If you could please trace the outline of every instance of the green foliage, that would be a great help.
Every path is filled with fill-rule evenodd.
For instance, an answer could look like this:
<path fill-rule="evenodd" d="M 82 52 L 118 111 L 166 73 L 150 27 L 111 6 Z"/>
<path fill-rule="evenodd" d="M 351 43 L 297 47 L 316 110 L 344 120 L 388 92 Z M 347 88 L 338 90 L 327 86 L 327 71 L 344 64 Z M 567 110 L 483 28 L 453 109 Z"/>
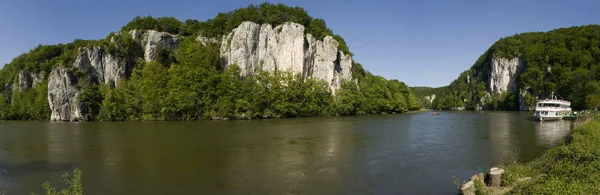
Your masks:
<path fill-rule="evenodd" d="M 12 95 L 13 99 L 11 104 L 7 103 L 10 101 L 7 95 L 0 99 L 4 103 L 0 103 L 0 105 L 4 104 L 3 109 L 0 109 L 0 115 L 5 119 L 39 120 L 49 120 L 51 112 L 49 106 L 47 96 L 47 81 L 42 81 L 44 82 L 39 83 L 32 88 L 28 90 L 24 91 L 14 91 Z"/>
<path fill-rule="evenodd" d="M 478 180 L 480 179 L 474 181 L 475 189 L 475 194 L 478 195 L 483 195 L 487 194 L 485 189 L 485 185 L 482 180 L 481 182 L 481 180 Z"/>
<path fill-rule="evenodd" d="M 431 109 L 435 108 L 433 106 L 433 100 L 435 100 L 435 97 L 432 101 L 433 96 L 438 97 L 442 94 L 444 88 L 440 87 L 439 88 L 423 87 L 411 87 L 412 92 L 415 97 L 416 101 L 417 101 L 421 108 Z"/>
<path fill-rule="evenodd" d="M 533 177 L 532 181 L 516 184 L 511 193 L 516 194 L 600 194 L 600 147 L 597 146 L 600 141 L 600 119 L 597 118 L 590 122 L 575 129 L 563 144 L 551 149 L 542 157 L 530 163 L 523 165 L 512 166 L 507 168 L 505 174 L 507 184 L 514 184 L 515 178 L 521 178 L 525 176 Z"/>
<path fill-rule="evenodd" d="M 137 16 L 131 21 L 129 23 L 122 27 L 122 31 L 139 30 L 154 30 L 163 32 L 167 32 L 173 34 L 178 34 L 180 31 L 182 25 L 180 21 L 173 17 L 164 17 L 154 18 L 150 16 L 143 17 Z"/>
<path fill-rule="evenodd" d="M 129 57 L 136 56 L 140 55 L 141 51 L 140 45 L 133 38 L 130 34 L 126 33 L 121 33 L 117 35 L 109 35 L 109 37 L 111 37 L 106 39 L 108 40 L 112 39 L 113 41 L 109 43 L 107 43 L 105 48 L 107 48 L 108 53 L 113 54 L 115 57 L 123 59 Z M 162 54 L 159 51 L 159 55 Z"/>
<path fill-rule="evenodd" d="M 80 168 L 76 168 L 75 170 L 74 168 L 72 175 L 67 174 L 69 173 L 64 173 L 62 176 L 66 187 L 60 190 L 58 190 L 49 182 L 45 182 L 43 185 L 44 190 L 46 191 L 46 195 L 82 195 L 83 193 L 83 189 L 82 172 L 78 169 Z"/>
<path fill-rule="evenodd" d="M 226 13 L 220 13 L 212 19 L 206 21 L 188 20 L 182 22 L 172 17 L 164 17 L 154 18 L 150 16 L 142 17 L 138 16 L 121 28 L 121 31 L 128 31 L 136 29 L 141 30 L 153 30 L 160 31 L 189 36 L 201 35 L 207 37 L 220 37 L 238 27 L 243 21 L 251 21 L 260 24 L 270 24 L 273 26 L 281 25 L 288 22 L 292 22 L 302 24 L 306 28 L 305 33 L 311 34 L 319 40 L 327 36 L 332 36 L 339 43 L 338 48 L 346 54 L 353 55 L 349 50 L 344 39 L 340 36 L 333 33 L 326 25 L 325 21 L 321 19 L 313 18 L 301 7 L 291 7 L 280 3 L 276 4 L 266 2 L 259 5 L 250 5 L 244 8 L 240 8 Z"/>
<path fill-rule="evenodd" d="M 416 97 L 404 83 L 396 80 L 387 80 L 379 76 L 374 76 L 367 73 L 365 79 L 360 81 L 358 85 L 352 82 L 348 82 L 342 83 L 341 89 L 337 92 L 336 99 L 336 106 L 339 114 L 342 115 L 380 114 L 399 113 L 405 112 L 411 110 L 416 110 L 420 108 L 419 104 L 417 101 Z"/>
<path fill-rule="evenodd" d="M 102 100 L 103 102 L 103 97 L 101 93 L 97 84 L 92 84 L 94 85 L 89 85 L 83 88 L 81 92 L 79 94 L 77 98 L 78 102 L 82 103 L 83 105 L 85 116 L 84 117 L 88 120 L 96 120 L 98 115 L 100 111 Z"/>

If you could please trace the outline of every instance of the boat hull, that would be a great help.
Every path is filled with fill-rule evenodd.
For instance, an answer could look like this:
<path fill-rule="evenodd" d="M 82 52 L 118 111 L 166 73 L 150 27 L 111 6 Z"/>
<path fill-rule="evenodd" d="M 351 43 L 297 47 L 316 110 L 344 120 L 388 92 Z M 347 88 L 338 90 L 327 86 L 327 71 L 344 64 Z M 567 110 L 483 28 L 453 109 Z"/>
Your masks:
<path fill-rule="evenodd" d="M 564 117 L 560 116 L 534 116 L 534 120 L 543 121 L 561 120 Z"/>

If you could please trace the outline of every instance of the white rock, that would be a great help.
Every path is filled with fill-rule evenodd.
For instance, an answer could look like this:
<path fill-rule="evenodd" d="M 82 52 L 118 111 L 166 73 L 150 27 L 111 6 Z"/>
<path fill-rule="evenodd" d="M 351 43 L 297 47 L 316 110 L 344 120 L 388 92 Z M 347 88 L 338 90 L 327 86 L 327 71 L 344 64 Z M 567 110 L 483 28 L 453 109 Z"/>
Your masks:
<path fill-rule="evenodd" d="M 62 69 L 56 69 L 51 72 L 48 82 L 48 100 L 51 111 L 51 121 L 75 121 L 84 120 L 83 113 L 83 105 L 77 102 L 77 98 L 79 94 L 79 90 L 76 89 L 77 79 L 71 72 L 64 68 Z"/>
<path fill-rule="evenodd" d="M 259 71 L 272 71 L 277 70 L 302 75 L 303 78 L 318 78 L 326 81 L 333 92 L 340 87 L 343 80 L 352 80 L 352 75 L 351 71 L 352 63 L 352 58 L 337 49 L 339 44 L 333 37 L 329 36 L 325 37 L 324 40 L 317 40 L 310 34 L 304 35 L 305 27 L 296 23 L 285 23 L 274 28 L 268 24 L 259 25 L 252 22 L 244 22 L 231 32 L 223 37 L 220 50 L 221 54 L 221 62 L 224 67 L 235 64 L 239 66 L 241 71 L 241 76 L 249 76 L 255 74 Z"/>
<path fill-rule="evenodd" d="M 141 42 L 146 44 L 143 46 L 144 50 L 144 59 L 147 61 L 154 61 L 157 55 L 157 53 L 161 47 L 164 49 L 172 50 L 176 49 L 181 41 L 179 37 L 165 32 L 161 32 L 152 30 L 147 30 L 147 40 Z M 144 38 L 142 34 L 142 36 L 135 36 L 139 38 Z"/>
<path fill-rule="evenodd" d="M 523 61 L 519 58 L 505 59 L 507 58 L 493 58 L 491 61 L 491 70 L 489 78 L 488 87 L 491 92 L 494 93 L 513 92 L 517 92 L 516 80 L 519 73 L 523 67 Z"/>
<path fill-rule="evenodd" d="M 436 94 L 433 94 L 431 95 L 423 97 L 431 104 L 433 103 L 433 102 L 436 98 Z"/>
<path fill-rule="evenodd" d="M 335 63 L 337 59 L 337 51 L 338 43 L 330 36 L 326 36 L 323 41 L 316 41 L 316 51 L 313 58 L 313 71 L 311 76 L 315 78 L 319 78 L 325 81 L 330 84 L 330 88 L 335 87 L 331 84 L 334 82 Z"/>
<path fill-rule="evenodd" d="M 195 39 L 197 40 L 204 46 L 211 44 L 215 44 L 220 42 L 215 38 L 210 38 L 202 36 L 199 36 Z"/>
<path fill-rule="evenodd" d="M 223 38 L 221 49 L 221 56 L 225 59 L 223 65 L 226 66 L 234 64 L 239 66 L 240 68 L 241 75 L 246 76 L 254 74 L 256 72 L 258 65 L 258 56 L 257 52 L 259 39 L 260 26 L 258 24 L 251 22 L 244 22 Z"/>
<path fill-rule="evenodd" d="M 260 29 L 259 40 L 258 50 L 259 60 L 258 64 L 259 70 L 268 71 L 272 71 L 277 70 L 276 62 L 278 46 L 277 34 L 276 33 L 270 24 L 263 24 Z"/>
<path fill-rule="evenodd" d="M 99 82 L 107 84 L 112 81 L 116 84 L 123 78 L 126 76 L 126 69 L 127 65 L 125 59 L 119 59 L 105 51 L 100 47 L 92 47 L 90 48 L 79 48 L 79 52 L 75 62 L 74 66 L 78 68 L 82 71 L 89 71 L 92 77 Z"/>
<path fill-rule="evenodd" d="M 41 73 L 35 73 L 31 71 L 24 70 L 18 73 L 17 85 L 13 85 L 13 90 L 18 91 L 25 91 L 31 88 L 46 79 L 44 74 L 40 72 Z"/>

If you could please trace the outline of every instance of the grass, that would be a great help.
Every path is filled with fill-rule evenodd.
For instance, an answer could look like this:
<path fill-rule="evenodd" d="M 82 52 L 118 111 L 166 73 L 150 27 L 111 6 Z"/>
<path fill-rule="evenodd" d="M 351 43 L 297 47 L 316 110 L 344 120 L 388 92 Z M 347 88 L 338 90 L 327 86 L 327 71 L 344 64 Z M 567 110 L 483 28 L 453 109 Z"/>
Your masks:
<path fill-rule="evenodd" d="M 513 186 L 512 190 L 507 194 L 600 194 L 600 118 L 596 117 L 586 124 L 579 126 L 559 145 L 551 149 L 543 156 L 531 162 L 524 164 L 517 164 L 506 166 L 502 186 Z M 531 179 L 523 182 L 516 182 L 519 178 L 531 177 Z"/>

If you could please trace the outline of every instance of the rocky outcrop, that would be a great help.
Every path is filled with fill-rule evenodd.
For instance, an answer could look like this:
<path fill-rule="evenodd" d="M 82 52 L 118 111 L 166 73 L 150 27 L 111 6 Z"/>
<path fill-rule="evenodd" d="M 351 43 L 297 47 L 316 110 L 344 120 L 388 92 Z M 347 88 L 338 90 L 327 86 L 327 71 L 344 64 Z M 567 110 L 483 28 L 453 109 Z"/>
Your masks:
<path fill-rule="evenodd" d="M 45 74 L 41 72 L 39 73 L 35 73 L 31 71 L 26 70 L 22 70 L 24 71 L 19 72 L 17 79 L 16 85 L 13 85 L 13 90 L 18 91 L 25 91 L 31 88 L 46 79 Z"/>
<path fill-rule="evenodd" d="M 490 92 L 494 93 L 513 92 L 517 92 L 518 90 L 516 85 L 517 77 L 524 67 L 524 64 L 520 57 L 510 59 L 502 58 L 492 58 L 490 65 L 491 70 L 489 74 L 488 88 Z"/>
<path fill-rule="evenodd" d="M 170 34 L 165 32 L 161 32 L 152 30 L 148 30 L 143 37 L 144 39 L 141 40 L 142 43 L 146 43 L 142 45 L 144 52 L 144 59 L 147 61 L 154 61 L 157 56 L 160 49 L 173 50 L 177 48 L 181 40 L 178 36 Z M 135 37 L 140 37 L 139 35 Z M 135 39 L 138 40 L 140 39 Z"/>
<path fill-rule="evenodd" d="M 235 65 L 239 66 L 243 77 L 253 75 L 260 71 L 284 71 L 302 75 L 305 78 L 318 78 L 326 81 L 329 85 L 332 92 L 339 88 L 343 80 L 352 80 L 351 72 L 352 58 L 348 55 L 337 49 L 339 44 L 332 36 L 327 36 L 322 40 L 318 40 L 311 35 L 304 33 L 305 26 L 295 23 L 288 23 L 274 27 L 269 24 L 258 25 L 252 22 L 244 22 L 231 32 L 223 37 L 220 50 L 221 56 L 221 62 L 224 67 Z"/>
<path fill-rule="evenodd" d="M 430 104 L 434 103 L 433 102 L 436 98 L 436 94 L 431 94 L 433 95 L 423 97 L 430 103 L 428 104 Z"/>
<path fill-rule="evenodd" d="M 160 49 L 173 50 L 177 48 L 180 42 L 180 37 L 164 32 L 160 32 L 152 30 L 145 31 L 133 30 L 128 33 L 133 39 L 137 41 L 139 47 L 142 51 L 133 56 L 122 57 L 118 57 L 108 52 L 102 47 L 97 47 L 79 48 L 78 54 L 74 66 L 85 72 L 89 72 L 93 79 L 101 83 L 107 84 L 113 81 L 116 85 L 121 80 L 127 76 L 127 69 L 132 66 L 136 58 L 144 58 L 145 61 L 154 61 Z M 117 33 L 111 38 L 111 42 L 116 43 L 115 37 L 124 36 L 121 32 Z"/>
<path fill-rule="evenodd" d="M 79 48 L 78 55 L 75 61 L 74 66 L 78 68 L 83 71 L 89 71 L 90 75 L 98 82 L 107 84 L 112 81 L 116 84 L 117 83 L 126 76 L 126 69 L 127 65 L 125 59 L 120 59 L 109 53 L 103 51 L 102 47 L 92 47 L 88 48 Z"/>
<path fill-rule="evenodd" d="M 84 120 L 83 108 L 82 104 L 78 103 L 77 98 L 79 94 L 79 91 L 76 87 L 78 81 L 71 71 L 64 69 L 56 69 L 51 72 L 48 82 L 48 100 L 51 111 L 51 121 L 77 121 Z"/>
<path fill-rule="evenodd" d="M 210 38 L 202 36 L 199 36 L 195 39 L 198 41 L 204 46 L 206 46 L 210 44 L 217 44 L 220 42 L 215 38 Z"/>
<path fill-rule="evenodd" d="M 489 109 L 488 107 L 488 103 L 491 101 L 492 97 L 491 93 L 489 92 L 485 92 L 485 94 L 480 99 L 475 106 L 475 110 L 485 110 Z"/>

